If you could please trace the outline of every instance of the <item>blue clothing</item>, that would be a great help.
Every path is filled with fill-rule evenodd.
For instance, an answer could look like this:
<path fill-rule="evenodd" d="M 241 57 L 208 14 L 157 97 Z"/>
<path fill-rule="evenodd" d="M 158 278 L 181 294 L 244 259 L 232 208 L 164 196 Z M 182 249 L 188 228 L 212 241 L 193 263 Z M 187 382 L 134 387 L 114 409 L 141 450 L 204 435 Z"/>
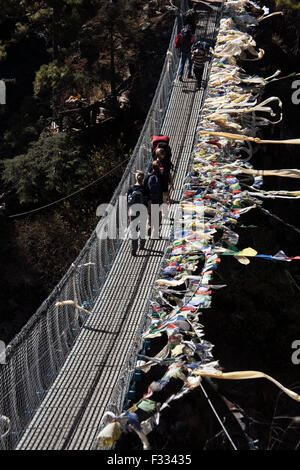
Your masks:
<path fill-rule="evenodd" d="M 181 55 L 179 67 L 179 76 L 183 77 L 184 68 L 186 61 L 187 59 L 188 61 L 188 75 L 191 75 L 192 71 L 192 67 L 193 63 L 191 57 L 191 51 L 187 52 L 183 52 L 182 50 Z"/>

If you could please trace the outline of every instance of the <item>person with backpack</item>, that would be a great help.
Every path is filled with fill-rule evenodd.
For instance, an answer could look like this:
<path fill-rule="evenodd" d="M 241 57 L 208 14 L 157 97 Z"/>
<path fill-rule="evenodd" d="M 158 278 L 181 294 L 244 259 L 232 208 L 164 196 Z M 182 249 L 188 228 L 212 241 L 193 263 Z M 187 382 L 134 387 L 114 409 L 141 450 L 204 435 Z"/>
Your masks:
<path fill-rule="evenodd" d="M 141 225 L 139 225 L 139 230 L 137 234 L 136 225 L 132 222 L 139 216 L 139 222 L 143 224 L 143 215 L 140 210 L 138 214 L 135 213 L 138 211 L 138 206 L 134 207 L 137 204 L 146 206 L 148 209 L 148 192 L 144 184 L 144 173 L 138 169 L 135 176 L 136 180 L 134 185 L 128 190 L 127 194 L 128 212 L 130 221 L 131 241 L 132 248 L 131 249 L 131 254 L 135 257 L 137 252 L 138 246 L 138 238 L 140 238 L 140 249 L 143 250 L 145 245 L 145 240 L 146 230 L 142 230 L 144 232 L 141 237 Z M 146 227 L 146 219 L 144 222 Z"/>
<path fill-rule="evenodd" d="M 161 173 L 159 161 L 155 160 L 152 163 L 152 168 L 145 180 L 145 184 L 147 192 L 148 198 L 149 225 L 149 229 L 148 234 L 151 235 L 151 218 L 153 211 L 159 211 L 159 227 L 156 227 L 159 229 L 161 222 L 162 217 L 160 207 L 163 202 L 163 197 L 164 181 Z"/>
<path fill-rule="evenodd" d="M 171 189 L 174 189 L 173 182 L 172 173 L 171 175 L 171 170 L 173 166 L 171 162 L 167 156 L 165 149 L 158 147 L 155 151 L 155 159 L 159 164 L 160 172 L 162 177 L 163 189 L 163 202 L 170 204 L 169 185 L 171 186 Z M 148 171 L 151 172 L 152 170 L 152 163 L 150 163 Z"/>
<path fill-rule="evenodd" d="M 200 88 L 201 85 L 204 68 L 206 61 L 208 61 L 210 57 L 210 48 L 209 44 L 203 41 L 198 40 L 193 44 L 192 49 L 193 70 L 197 81 L 197 88 Z"/>
<path fill-rule="evenodd" d="M 169 143 L 169 137 L 165 135 L 160 134 L 158 135 L 154 135 L 152 138 L 152 149 L 151 147 L 152 159 L 154 160 L 156 159 L 155 154 L 155 150 L 156 152 L 157 148 L 161 148 L 165 150 L 166 154 L 166 158 L 171 162 L 172 154 L 171 149 Z"/>
<path fill-rule="evenodd" d="M 191 56 L 191 47 L 194 41 L 194 39 L 191 26 L 188 24 L 183 27 L 181 31 L 177 36 L 175 42 L 175 48 L 180 50 L 181 54 L 179 66 L 179 70 L 178 73 L 180 82 L 183 80 L 183 74 L 186 61 L 188 60 L 188 78 L 192 78 L 192 66 L 193 64 Z"/>

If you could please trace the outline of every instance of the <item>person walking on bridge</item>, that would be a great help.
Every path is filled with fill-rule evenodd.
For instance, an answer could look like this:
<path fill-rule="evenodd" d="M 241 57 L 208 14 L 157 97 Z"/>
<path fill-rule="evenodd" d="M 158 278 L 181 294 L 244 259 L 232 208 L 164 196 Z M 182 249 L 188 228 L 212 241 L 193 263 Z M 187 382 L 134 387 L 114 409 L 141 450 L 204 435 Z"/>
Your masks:
<path fill-rule="evenodd" d="M 197 81 L 197 88 L 200 88 L 201 85 L 204 68 L 206 61 L 208 61 L 211 55 L 210 49 L 211 51 L 211 49 L 208 43 L 204 42 L 205 41 L 198 40 L 193 44 L 192 49 L 193 71 Z"/>
<path fill-rule="evenodd" d="M 136 180 L 134 185 L 129 189 L 127 193 L 128 211 L 130 222 L 131 253 L 135 257 L 137 252 L 138 246 L 138 238 L 140 238 L 140 249 L 143 250 L 145 245 L 146 231 L 148 207 L 148 200 L 147 191 L 144 185 L 144 173 L 139 170 L 136 173 L 135 178 Z M 143 211 L 143 205 L 145 208 Z M 137 221 L 134 223 L 135 219 Z"/>
<path fill-rule="evenodd" d="M 168 157 L 164 148 L 157 148 L 155 151 L 155 158 L 157 162 L 158 160 L 161 176 L 162 176 L 163 192 L 163 203 L 170 204 L 169 185 L 171 190 L 175 189 L 174 188 L 173 178 L 171 172 L 173 166 L 171 161 Z M 148 172 L 151 173 L 152 171 L 152 161 L 149 165 Z"/>
<path fill-rule="evenodd" d="M 152 238 L 156 238 L 159 236 L 159 232 L 162 219 L 161 207 L 163 202 L 164 179 L 161 172 L 160 165 L 159 161 L 155 160 L 151 164 L 149 171 L 152 165 L 152 169 L 149 173 L 145 179 L 145 186 L 147 191 L 148 197 L 149 224 L 148 231 L 148 235 Z"/>
<path fill-rule="evenodd" d="M 180 50 L 181 55 L 180 59 L 178 75 L 181 82 L 183 79 L 183 74 L 186 61 L 188 60 L 188 78 L 192 78 L 192 66 L 193 64 L 191 56 L 191 49 L 194 39 L 191 26 L 188 24 L 182 28 L 181 32 L 177 36 L 175 42 L 175 48 Z"/>

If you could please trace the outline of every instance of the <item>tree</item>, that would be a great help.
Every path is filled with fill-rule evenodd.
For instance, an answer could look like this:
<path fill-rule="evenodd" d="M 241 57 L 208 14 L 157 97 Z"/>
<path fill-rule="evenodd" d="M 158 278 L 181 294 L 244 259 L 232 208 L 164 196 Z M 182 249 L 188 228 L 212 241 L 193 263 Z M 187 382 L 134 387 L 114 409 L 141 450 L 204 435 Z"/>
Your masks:
<path fill-rule="evenodd" d="M 97 31 L 98 40 L 101 45 L 101 49 L 109 52 L 109 70 L 110 92 L 114 99 L 116 99 L 116 89 L 118 84 L 125 78 L 128 73 L 128 56 L 135 53 L 141 41 L 142 36 L 137 18 L 139 14 L 139 9 L 132 10 L 132 2 L 128 0 L 121 0 L 117 1 L 112 0 L 108 3 L 102 1 L 98 16 Z"/>
<path fill-rule="evenodd" d="M 55 135 L 43 138 L 31 144 L 26 154 L 22 154 L 12 159 L 7 159 L 3 161 L 3 172 L 2 179 L 6 187 L 12 187 L 15 191 L 21 204 L 41 204 L 49 202 L 53 199 L 67 194 L 88 183 L 91 170 L 87 161 L 82 155 L 82 150 L 75 139 L 64 133 L 60 133 Z"/>
<path fill-rule="evenodd" d="M 52 118 L 55 122 L 57 115 L 57 110 L 59 106 L 59 98 L 63 91 L 68 89 L 72 84 L 73 79 L 71 69 L 66 65 L 58 65 L 57 59 L 47 64 L 42 65 L 36 74 L 34 84 L 34 93 L 35 97 L 42 96 L 44 97 L 51 96 L 52 100 Z"/>

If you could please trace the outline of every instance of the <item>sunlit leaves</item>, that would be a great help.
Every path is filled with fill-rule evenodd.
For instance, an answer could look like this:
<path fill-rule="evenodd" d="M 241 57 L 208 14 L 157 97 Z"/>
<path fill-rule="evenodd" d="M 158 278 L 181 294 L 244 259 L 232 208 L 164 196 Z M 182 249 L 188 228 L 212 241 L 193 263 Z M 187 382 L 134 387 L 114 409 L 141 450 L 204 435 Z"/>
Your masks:
<path fill-rule="evenodd" d="M 60 67 L 56 60 L 47 64 L 42 65 L 36 75 L 34 83 L 34 92 L 35 96 L 49 92 L 56 87 L 61 86 L 69 80 L 71 75 L 69 67 L 65 65 Z"/>

